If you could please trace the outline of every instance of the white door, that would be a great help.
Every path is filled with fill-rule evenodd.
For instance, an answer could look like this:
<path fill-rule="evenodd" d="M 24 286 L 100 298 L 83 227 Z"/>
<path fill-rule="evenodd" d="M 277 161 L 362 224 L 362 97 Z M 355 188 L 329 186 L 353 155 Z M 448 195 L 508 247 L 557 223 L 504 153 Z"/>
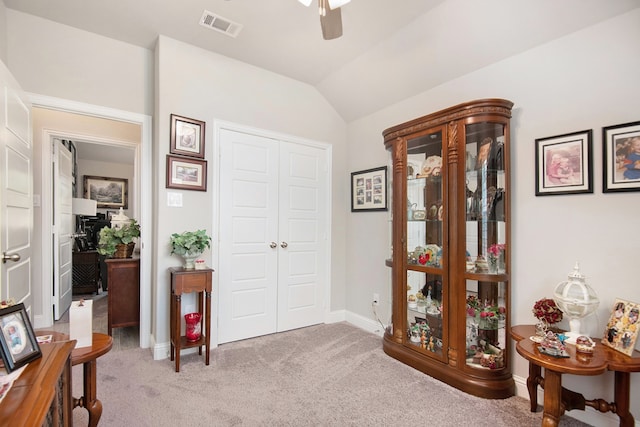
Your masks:
<path fill-rule="evenodd" d="M 319 323 L 323 320 L 323 291 L 326 284 L 327 255 L 326 238 L 326 202 L 327 174 L 324 150 L 280 141 L 260 136 L 227 130 L 220 130 L 220 188 L 219 331 L 219 344 Z"/>
<path fill-rule="evenodd" d="M 3 260 L 0 264 L 0 299 L 14 299 L 16 303 L 23 302 L 33 321 L 32 304 L 33 300 L 30 270 L 31 266 L 33 223 L 33 167 L 32 156 L 33 150 L 30 113 L 31 107 L 16 81 L 2 62 L 0 62 L 0 176 L 0 248 Z"/>
<path fill-rule="evenodd" d="M 74 218 L 72 212 L 72 198 L 73 184 L 72 179 L 73 161 L 71 153 L 58 139 L 53 141 L 53 186 L 54 190 L 53 223 L 54 259 L 53 265 L 54 269 L 53 279 L 54 283 L 53 292 L 54 316 L 55 320 L 59 320 L 64 313 L 69 309 L 72 301 L 72 252 L 73 246 Z"/>
<path fill-rule="evenodd" d="M 327 167 L 324 150 L 299 144 L 280 142 L 279 215 L 279 224 L 278 231 L 280 247 L 278 253 L 278 315 L 277 330 L 283 331 L 323 322 L 324 302 L 324 290 L 326 285 L 328 242 L 327 235 L 326 190 Z"/>
<path fill-rule="evenodd" d="M 277 313 L 278 205 L 278 141 L 241 133 L 222 130 L 220 144 L 220 261 L 219 342 L 227 342 L 276 332 Z"/>

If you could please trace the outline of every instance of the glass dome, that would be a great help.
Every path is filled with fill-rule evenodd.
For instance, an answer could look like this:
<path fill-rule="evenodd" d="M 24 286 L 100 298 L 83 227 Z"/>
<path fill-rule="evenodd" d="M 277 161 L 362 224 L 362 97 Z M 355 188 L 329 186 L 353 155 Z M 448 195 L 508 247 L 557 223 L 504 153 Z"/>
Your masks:
<path fill-rule="evenodd" d="M 595 312 L 600 302 L 598 297 L 593 289 L 586 282 L 586 278 L 580 272 L 579 264 L 576 262 L 574 269 L 568 276 L 568 280 L 559 283 L 554 290 L 554 300 L 556 304 L 570 320 L 570 327 L 571 331 L 567 334 L 569 343 L 575 343 L 575 340 L 579 335 L 586 335 L 580 331 L 581 319 Z"/>

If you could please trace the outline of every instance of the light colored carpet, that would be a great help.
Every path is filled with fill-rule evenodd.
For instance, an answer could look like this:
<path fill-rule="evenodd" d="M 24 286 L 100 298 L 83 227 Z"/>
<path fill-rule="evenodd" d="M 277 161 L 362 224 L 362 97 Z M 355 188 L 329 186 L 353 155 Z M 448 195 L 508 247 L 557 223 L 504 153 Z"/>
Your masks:
<path fill-rule="evenodd" d="M 112 351 L 98 360 L 98 396 L 104 405 L 100 426 L 168 426 L 172 425 L 209 426 L 459 426 L 489 427 L 540 426 L 542 413 L 530 413 L 527 399 L 515 397 L 503 400 L 490 400 L 473 397 L 434 379 L 387 356 L 382 350 L 381 338 L 346 323 L 315 326 L 223 345 L 211 351 L 211 365 L 204 365 L 204 355 L 182 353 L 181 372 L 176 373 L 171 360 L 153 361 L 150 350 L 137 348 Z M 85 409 L 75 408 L 74 425 L 87 425 Z M 560 425 L 575 427 L 587 425 L 565 416 Z M 74 390 L 80 390 L 81 371 L 74 367 Z"/>

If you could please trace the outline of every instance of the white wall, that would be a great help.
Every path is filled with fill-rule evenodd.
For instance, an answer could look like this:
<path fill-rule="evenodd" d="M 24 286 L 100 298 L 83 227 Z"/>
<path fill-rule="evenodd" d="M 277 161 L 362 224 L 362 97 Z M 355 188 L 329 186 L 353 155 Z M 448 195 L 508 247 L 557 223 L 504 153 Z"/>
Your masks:
<path fill-rule="evenodd" d="M 637 81 L 640 63 L 640 9 L 631 12 L 466 75 L 349 124 L 348 169 L 352 171 L 388 164 L 381 133 L 386 128 L 458 103 L 480 98 L 499 97 L 515 102 L 512 121 L 512 324 L 533 323 L 532 305 L 538 298 L 551 296 L 555 285 L 566 278 L 576 260 L 580 261 L 583 272 L 602 300 L 597 314 L 583 321 L 590 336 L 601 337 L 615 297 L 640 302 L 640 289 L 636 268 L 640 244 L 633 230 L 639 227 L 640 193 L 602 194 L 602 127 L 640 120 L 640 86 Z M 380 317 L 386 324 L 390 315 L 390 289 L 389 272 L 383 261 L 389 256 L 389 238 L 374 234 L 370 230 L 388 231 L 388 213 L 350 213 L 347 222 L 347 251 L 350 255 L 347 271 L 347 310 L 365 318 L 372 318 L 370 302 L 373 291 L 381 294 Z M 535 197 L 534 142 L 536 138 L 558 135 L 593 128 L 594 194 Z M 612 374 L 594 378 L 564 377 L 564 385 L 584 392 L 587 398 L 602 397 L 612 402 Z M 588 412 L 574 411 L 569 414 L 596 426 L 616 419 L 614 415 L 605 416 L 589 408 Z M 632 375 L 632 414 L 640 420 L 640 375 Z M 526 378 L 528 372 L 526 362 L 513 351 L 514 374 Z M 569 327 L 564 320 L 560 326 Z"/>
<path fill-rule="evenodd" d="M 335 311 L 345 308 L 343 291 L 345 266 L 343 251 L 346 243 L 343 235 L 347 196 L 344 188 L 346 151 L 345 146 L 346 124 L 312 86 L 161 36 L 156 46 L 156 93 L 157 97 L 155 131 L 157 142 L 154 154 L 155 179 L 156 183 L 154 209 L 156 213 L 156 261 L 154 282 L 157 290 L 154 299 L 157 312 L 154 320 L 157 343 L 168 342 L 169 282 L 167 267 L 179 265 L 181 261 L 170 254 L 168 243 L 170 234 L 188 229 L 204 228 L 212 233 L 216 242 L 218 237 L 214 214 L 219 192 L 215 185 L 217 142 L 213 134 L 213 121 L 218 120 L 329 144 L 333 147 L 332 189 L 334 196 L 332 208 L 332 295 L 330 308 Z M 206 121 L 205 157 L 208 162 L 209 174 L 207 192 L 183 191 L 183 208 L 169 208 L 166 203 L 168 191 L 163 184 L 166 177 L 166 156 L 169 152 L 169 118 L 171 113 Z M 215 268 L 216 256 L 210 252 L 203 254 L 208 264 Z"/>
<path fill-rule="evenodd" d="M 138 47 L 13 10 L 6 9 L 7 23 L 6 32 L 8 51 L 6 65 L 16 77 L 23 89 L 29 92 L 96 105 L 120 109 L 126 111 L 151 115 L 153 111 L 153 81 L 152 77 L 153 57 L 151 50 Z"/>

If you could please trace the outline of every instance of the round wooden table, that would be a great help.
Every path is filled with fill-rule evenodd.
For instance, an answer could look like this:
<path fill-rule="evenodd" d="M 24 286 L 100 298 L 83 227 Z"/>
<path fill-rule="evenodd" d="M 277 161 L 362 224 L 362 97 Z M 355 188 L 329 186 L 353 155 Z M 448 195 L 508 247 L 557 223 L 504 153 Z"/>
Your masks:
<path fill-rule="evenodd" d="M 589 406 L 603 413 L 613 412 L 619 416 L 619 426 L 634 427 L 635 421 L 630 411 L 630 372 L 640 372 L 640 352 L 635 350 L 632 356 L 628 356 L 600 343 L 599 339 L 593 339 L 596 344 L 593 354 L 578 353 L 572 345 L 567 346 L 568 358 L 558 358 L 541 353 L 538 349 L 538 345 L 528 338 L 535 334 L 535 327 L 531 325 L 519 325 L 511 327 L 511 336 L 516 342 L 516 351 L 529 362 L 529 373 L 527 383 L 532 413 L 537 410 L 537 386 L 542 386 L 544 390 L 544 397 L 542 427 L 557 427 L 561 415 L 567 410 L 577 409 L 582 410 Z M 614 402 L 608 402 L 601 398 L 587 399 L 581 394 L 562 387 L 562 375 L 567 374 L 587 376 L 600 375 L 607 371 L 614 371 Z M 541 368 L 545 369 L 544 377 Z"/>
<path fill-rule="evenodd" d="M 102 413 L 102 403 L 97 397 L 97 382 L 96 378 L 97 370 L 97 358 L 105 354 L 111 350 L 113 343 L 112 336 L 94 332 L 92 336 L 92 345 L 80 348 L 76 348 L 72 351 L 71 358 L 71 362 L 73 366 L 83 364 L 83 396 L 78 399 L 74 398 L 74 408 L 79 406 L 86 408 L 89 414 L 89 421 L 88 426 L 93 427 L 97 426 Z M 40 336 L 45 335 L 52 335 L 52 341 L 66 341 L 70 339 L 69 335 L 54 331 L 37 331 L 36 335 Z"/>

